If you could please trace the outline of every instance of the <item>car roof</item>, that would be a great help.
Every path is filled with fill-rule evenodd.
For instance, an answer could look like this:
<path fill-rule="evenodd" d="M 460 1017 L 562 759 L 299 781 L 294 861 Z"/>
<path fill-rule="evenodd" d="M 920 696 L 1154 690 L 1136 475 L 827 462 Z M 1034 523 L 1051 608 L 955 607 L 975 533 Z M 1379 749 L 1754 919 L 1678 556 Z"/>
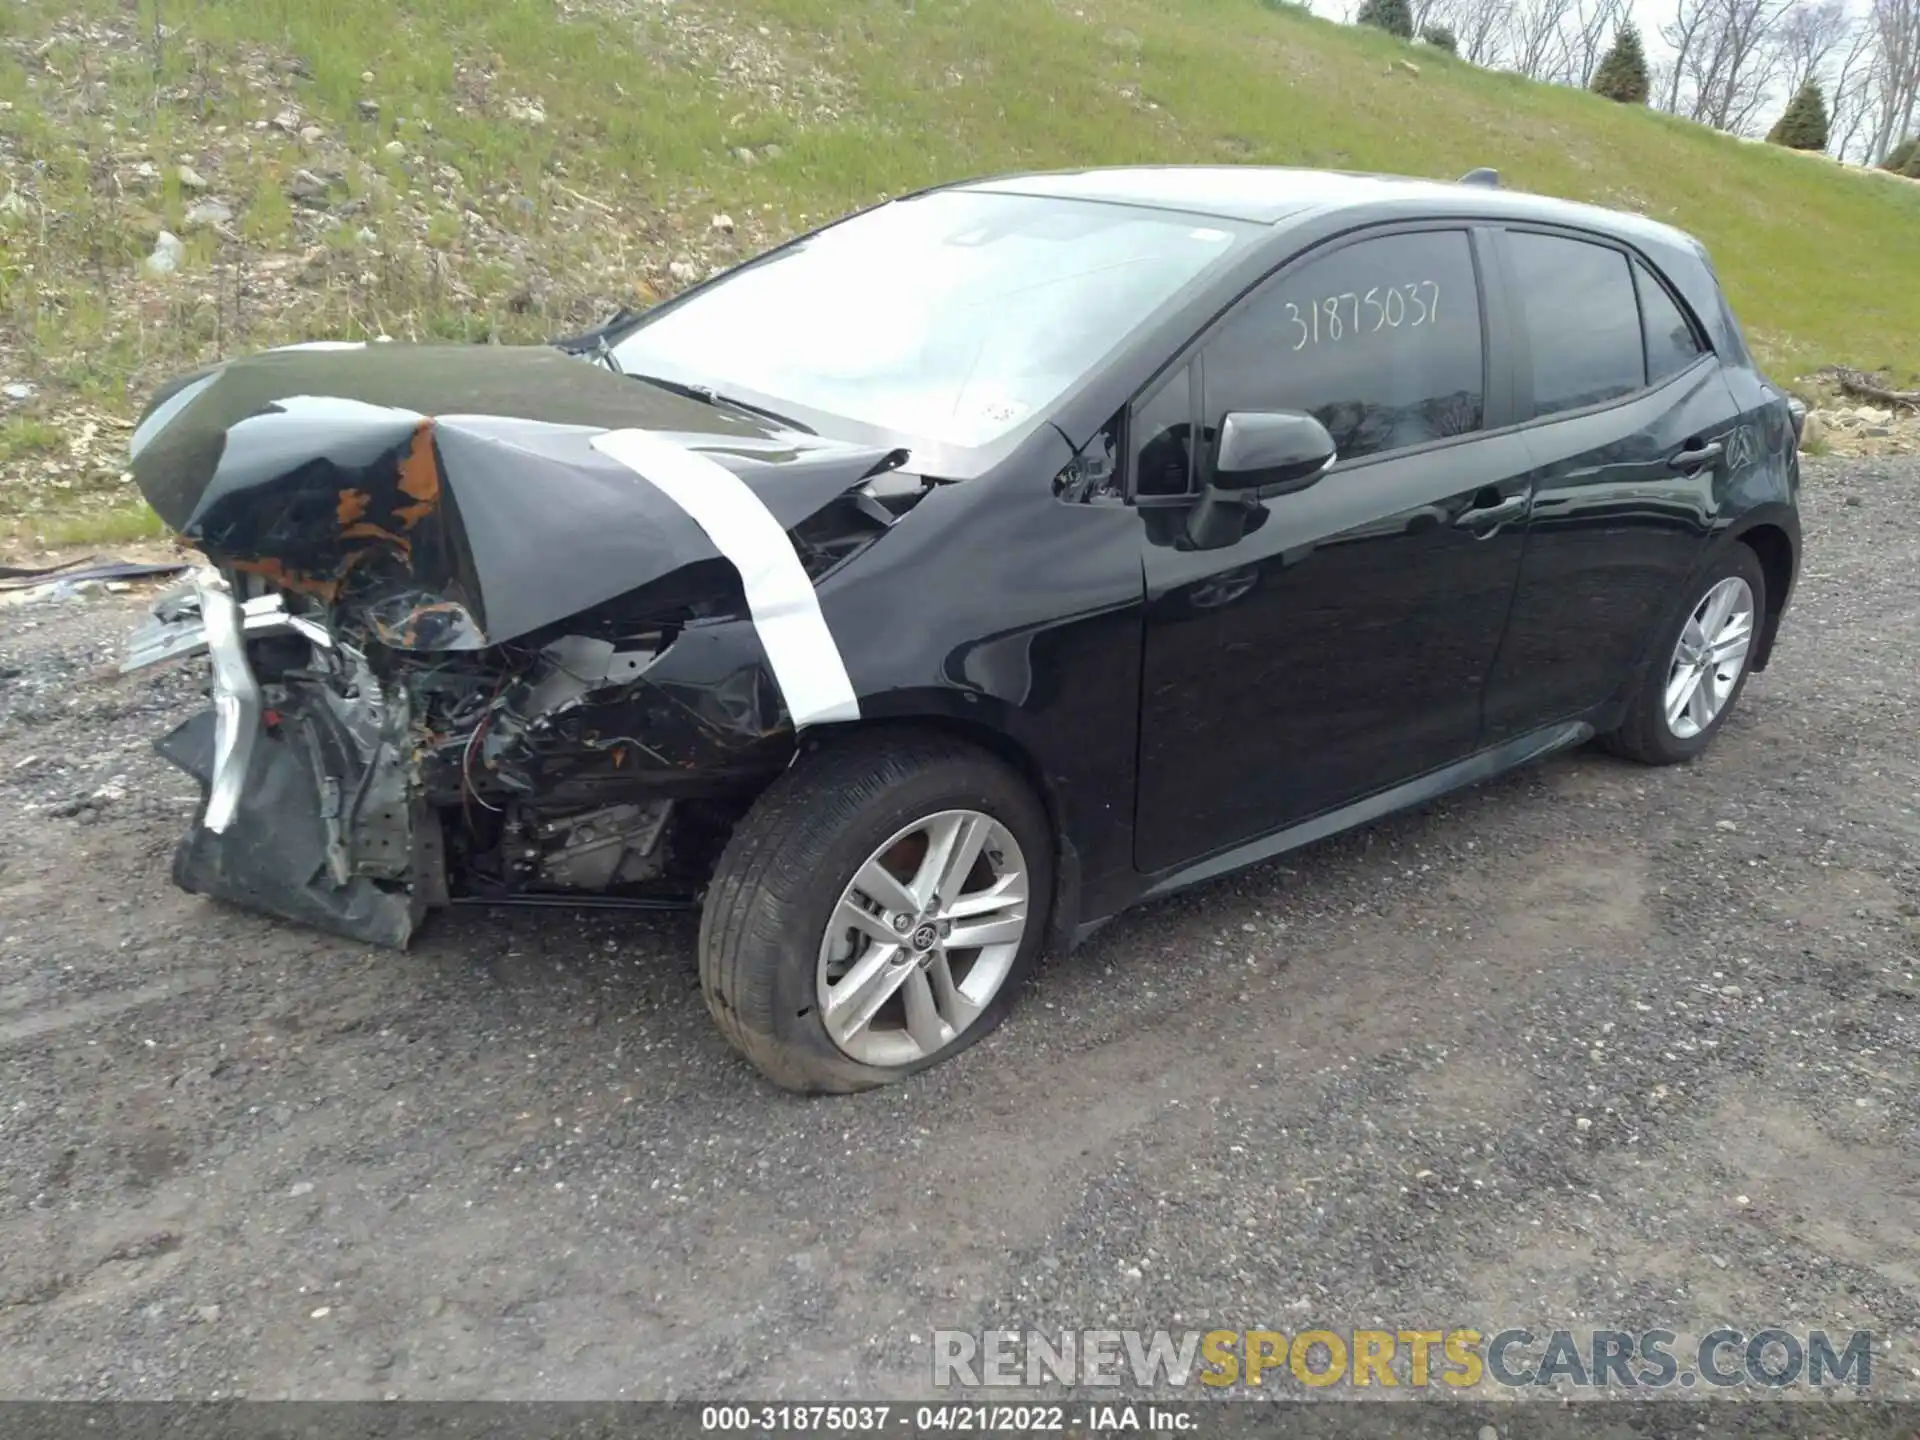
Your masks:
<path fill-rule="evenodd" d="M 1412 198 L 1453 188 L 1412 178 L 1270 166 L 1232 165 L 1162 165 L 1048 171 L 1001 175 L 960 184 L 956 188 L 1101 201 L 1206 214 L 1260 224 L 1273 223 L 1294 214 L 1332 204 L 1359 203 L 1375 199 Z"/>
<path fill-rule="evenodd" d="M 1687 243 L 1681 232 L 1640 215 L 1484 184 L 1469 184 L 1381 174 L 1256 165 L 1163 165 L 1128 167 L 1102 167 L 1000 175 L 964 182 L 950 188 L 999 193 L 1096 201 L 1197 214 L 1273 226 L 1309 212 L 1353 208 L 1412 214 L 1467 215 L 1564 223 L 1626 236 L 1640 235 Z"/>

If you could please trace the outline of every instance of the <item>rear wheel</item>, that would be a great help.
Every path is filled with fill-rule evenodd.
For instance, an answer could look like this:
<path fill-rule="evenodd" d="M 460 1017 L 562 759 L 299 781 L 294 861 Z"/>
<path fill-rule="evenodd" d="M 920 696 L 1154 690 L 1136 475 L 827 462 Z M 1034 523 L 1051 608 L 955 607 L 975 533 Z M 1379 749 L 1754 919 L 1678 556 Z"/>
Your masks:
<path fill-rule="evenodd" d="M 1695 586 L 1690 601 L 1669 625 L 1656 651 L 1657 658 L 1644 675 L 1620 728 L 1603 739 L 1609 749 L 1642 763 L 1660 765 L 1690 761 L 1708 746 L 1732 709 L 1748 678 L 1752 647 L 1766 606 L 1765 575 L 1757 556 L 1744 544 L 1734 544 Z"/>
<path fill-rule="evenodd" d="M 951 1057 L 998 1025 L 1043 942 L 1052 891 L 1051 836 L 1044 811 L 1020 777 L 996 757 L 940 735 L 900 733 L 846 738 L 806 754 L 764 793 L 736 828 L 710 886 L 701 925 L 699 970 L 710 1011 L 732 1045 L 778 1085 L 800 1092 L 850 1092 L 898 1080 Z"/>

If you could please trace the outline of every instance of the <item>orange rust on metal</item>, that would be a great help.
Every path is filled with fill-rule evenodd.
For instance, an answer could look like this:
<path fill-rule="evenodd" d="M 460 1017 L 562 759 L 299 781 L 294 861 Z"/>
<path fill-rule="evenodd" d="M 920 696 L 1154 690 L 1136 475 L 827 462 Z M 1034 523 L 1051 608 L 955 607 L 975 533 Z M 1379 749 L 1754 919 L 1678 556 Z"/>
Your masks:
<path fill-rule="evenodd" d="M 340 490 L 337 506 L 337 521 L 343 531 L 366 514 L 372 499 L 370 492 L 350 487 Z"/>
<path fill-rule="evenodd" d="M 410 555 L 410 540 L 369 521 L 361 521 L 342 530 L 342 537 L 348 539 L 369 539 L 389 541 L 403 552 Z"/>
<path fill-rule="evenodd" d="M 408 612 L 398 626 L 387 624 L 376 618 L 373 622 L 376 632 L 385 643 L 404 649 L 414 647 L 418 642 L 420 627 L 427 617 L 440 614 L 450 614 L 472 623 L 463 606 L 452 601 L 433 601 L 421 605 Z"/>
<path fill-rule="evenodd" d="M 400 626 L 392 626 L 377 618 L 372 621 L 376 633 L 384 643 L 404 649 L 412 648 L 417 631 L 418 619 L 417 613 L 410 613 Z"/>
<path fill-rule="evenodd" d="M 433 438 L 433 420 L 424 419 L 415 427 L 407 453 L 399 461 L 398 488 L 416 503 L 395 508 L 394 516 L 408 530 L 437 509 L 440 496 L 440 480 Z"/>
<path fill-rule="evenodd" d="M 365 546 L 346 552 L 336 571 L 335 580 L 337 585 L 343 585 L 352 573 L 357 568 L 371 556 L 381 553 L 373 547 Z"/>
<path fill-rule="evenodd" d="M 259 576 L 279 588 L 297 593 L 310 594 L 330 604 L 338 592 L 338 582 L 321 578 L 290 569 L 281 561 L 271 556 L 255 560 L 235 560 L 231 562 L 236 570 Z"/>

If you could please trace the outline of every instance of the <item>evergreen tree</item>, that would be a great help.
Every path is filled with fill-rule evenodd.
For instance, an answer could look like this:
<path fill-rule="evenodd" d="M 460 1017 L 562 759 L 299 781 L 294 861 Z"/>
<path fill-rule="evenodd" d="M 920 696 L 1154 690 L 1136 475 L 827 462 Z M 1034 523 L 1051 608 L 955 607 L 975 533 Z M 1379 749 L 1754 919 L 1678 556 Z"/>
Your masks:
<path fill-rule="evenodd" d="M 1364 0 L 1356 17 L 1356 23 L 1382 29 L 1404 40 L 1412 40 L 1414 31 L 1410 0 Z"/>
<path fill-rule="evenodd" d="M 1618 103 L 1643 105 L 1647 103 L 1650 93 L 1649 71 L 1637 29 L 1630 24 L 1619 27 L 1614 44 L 1595 71 L 1590 88 L 1595 92 Z"/>
<path fill-rule="evenodd" d="M 1422 32 L 1421 38 L 1426 44 L 1453 54 L 1459 53 L 1457 39 L 1453 30 L 1444 25 L 1430 24 Z"/>
<path fill-rule="evenodd" d="M 1920 179 L 1920 135 L 1915 135 L 1895 146 L 1882 163 L 1882 168 L 1915 179 Z"/>
<path fill-rule="evenodd" d="M 1828 141 L 1828 115 L 1821 91 L 1817 83 L 1809 79 L 1797 92 L 1780 118 L 1767 136 L 1768 142 L 1803 151 L 1825 151 Z"/>

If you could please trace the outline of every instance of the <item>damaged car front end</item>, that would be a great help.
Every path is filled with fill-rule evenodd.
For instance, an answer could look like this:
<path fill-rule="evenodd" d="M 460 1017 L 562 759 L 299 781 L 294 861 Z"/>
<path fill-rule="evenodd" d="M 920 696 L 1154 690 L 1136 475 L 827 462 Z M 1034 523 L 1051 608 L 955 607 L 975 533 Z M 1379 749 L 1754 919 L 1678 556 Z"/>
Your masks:
<path fill-rule="evenodd" d="M 432 909 L 454 902 L 682 907 L 694 903 L 735 818 L 791 757 L 802 726 L 859 713 L 836 660 L 765 637 L 802 634 L 812 578 L 873 541 L 923 493 L 892 451 L 825 440 L 774 420 L 668 393 L 546 347 L 372 347 L 268 351 L 177 382 L 157 399 L 134 436 L 133 472 L 157 512 L 208 561 L 133 637 L 123 670 L 204 655 L 211 703 L 159 742 L 163 755 L 199 780 L 204 798 L 172 864 L 180 887 L 378 945 L 405 946 Z M 784 555 L 759 563 L 701 509 L 731 495 L 779 538 Z"/>

